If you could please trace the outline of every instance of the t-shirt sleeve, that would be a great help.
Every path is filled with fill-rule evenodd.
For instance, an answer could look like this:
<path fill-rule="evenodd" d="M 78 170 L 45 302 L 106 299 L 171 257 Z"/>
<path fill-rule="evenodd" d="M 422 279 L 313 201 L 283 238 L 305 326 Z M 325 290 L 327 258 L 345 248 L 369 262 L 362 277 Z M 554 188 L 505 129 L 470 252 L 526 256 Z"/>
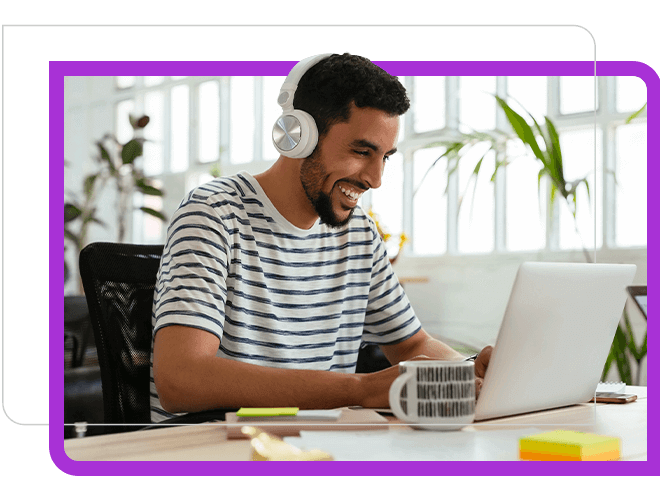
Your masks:
<path fill-rule="evenodd" d="M 160 265 L 154 298 L 153 334 L 165 326 L 179 325 L 191 327 L 207 331 L 221 339 L 224 327 L 229 247 L 228 230 L 216 210 L 205 202 L 190 199 L 180 206 L 173 216 L 168 231 L 167 239 Z"/>
<path fill-rule="evenodd" d="M 400 342 L 412 336 L 421 329 L 421 325 L 408 299 L 393 270 L 388 258 L 384 243 L 371 219 L 368 219 L 372 230 L 373 238 L 373 261 L 370 287 L 363 336 L 363 342 L 377 344 L 392 344 Z"/>

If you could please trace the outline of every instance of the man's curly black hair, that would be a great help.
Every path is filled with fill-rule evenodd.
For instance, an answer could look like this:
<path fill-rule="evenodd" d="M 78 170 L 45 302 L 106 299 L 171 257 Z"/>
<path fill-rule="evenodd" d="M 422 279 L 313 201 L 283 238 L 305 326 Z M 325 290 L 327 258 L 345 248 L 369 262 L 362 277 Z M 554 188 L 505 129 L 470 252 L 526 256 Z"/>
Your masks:
<path fill-rule="evenodd" d="M 317 126 L 320 140 L 334 123 L 347 122 L 350 118 L 350 109 L 352 102 L 358 107 L 371 107 L 385 112 L 393 116 L 403 115 L 411 105 L 405 89 L 398 79 L 374 64 L 369 59 L 359 56 L 346 53 L 342 55 L 336 54 L 322 60 L 307 71 L 301 78 L 295 93 L 294 108 L 305 111 L 313 117 Z"/>

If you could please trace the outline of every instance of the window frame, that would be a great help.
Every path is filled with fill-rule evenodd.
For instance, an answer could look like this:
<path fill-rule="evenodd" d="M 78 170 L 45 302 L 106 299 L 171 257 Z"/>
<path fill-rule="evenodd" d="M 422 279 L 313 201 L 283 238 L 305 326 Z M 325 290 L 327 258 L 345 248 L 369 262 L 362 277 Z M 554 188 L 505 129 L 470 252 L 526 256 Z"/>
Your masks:
<path fill-rule="evenodd" d="M 169 147 L 163 147 L 163 172 L 154 176 L 161 180 L 168 195 L 163 209 L 170 215 L 186 193 L 180 188 L 187 185 L 192 177 L 208 174 L 213 165 L 219 164 L 225 176 L 244 170 L 257 173 L 269 167 L 273 162 L 263 158 L 264 126 L 264 108 L 269 96 L 263 96 L 263 76 L 254 76 L 254 114 L 253 161 L 241 164 L 230 164 L 230 76 L 189 76 L 174 80 L 168 75 L 158 85 L 144 86 L 144 77 L 137 76 L 134 86 L 118 89 L 115 81 L 112 107 L 127 99 L 134 99 L 134 113 L 144 113 L 144 99 L 147 92 L 160 91 L 164 92 L 163 145 L 171 144 L 171 91 L 173 87 L 184 84 L 189 86 L 189 133 L 188 168 L 181 172 L 172 172 L 170 168 L 171 156 Z M 600 153 L 603 171 L 616 170 L 616 128 L 623 125 L 631 113 L 616 111 L 616 76 L 597 76 L 599 103 L 597 111 L 568 114 L 560 114 L 560 76 L 547 76 L 547 113 L 557 128 L 558 133 L 579 129 L 601 128 L 603 136 Z M 445 126 L 440 129 L 416 133 L 414 129 L 414 104 L 406 115 L 398 146 L 403 158 L 402 215 L 403 231 L 413 238 L 414 207 L 413 202 L 413 155 L 416 150 L 432 142 L 449 139 L 458 128 L 460 108 L 460 76 L 445 76 Z M 220 152 L 218 161 L 199 162 L 199 85 L 211 80 L 218 81 L 220 109 Z M 595 229 L 603 234 L 603 245 L 597 249 L 633 250 L 647 247 L 616 247 L 616 188 L 612 175 L 603 175 L 602 225 Z M 458 170 L 448 178 L 447 253 L 431 255 L 418 255 L 412 252 L 411 244 L 404 247 L 403 253 L 412 258 L 472 255 L 458 251 Z M 530 253 L 508 250 L 506 246 L 506 169 L 501 169 L 495 179 L 494 194 L 494 249 L 478 255 Z M 546 213 L 546 229 L 545 246 L 530 252 L 561 252 L 559 245 L 559 218 L 556 205 L 554 214 Z M 142 213 L 136 211 L 132 234 L 135 242 L 141 241 Z M 498 129 L 511 130 L 502 110 L 497 106 L 495 124 Z M 496 76 L 497 95 L 506 95 L 508 76 Z M 416 76 L 404 76 L 403 80 L 407 89 L 413 89 Z M 364 207 L 371 206 L 371 196 L 368 192 L 361 201 Z M 635 121 L 646 121 L 646 110 Z"/>

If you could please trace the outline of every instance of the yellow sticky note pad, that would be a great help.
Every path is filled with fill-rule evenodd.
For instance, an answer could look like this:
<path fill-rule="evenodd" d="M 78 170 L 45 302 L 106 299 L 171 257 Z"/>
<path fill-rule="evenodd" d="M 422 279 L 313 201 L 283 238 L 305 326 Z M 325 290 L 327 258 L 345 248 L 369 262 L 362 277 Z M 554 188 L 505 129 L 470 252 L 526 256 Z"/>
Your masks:
<path fill-rule="evenodd" d="M 597 461 L 616 460 L 620 459 L 620 438 L 565 430 L 557 430 L 525 437 L 520 439 L 519 446 L 519 455 L 521 460 L 546 461 Z"/>
<path fill-rule="evenodd" d="M 276 408 L 240 408 L 236 415 L 239 417 L 263 417 L 286 416 L 296 416 L 298 412 L 299 408 L 297 407 L 280 407 Z"/>

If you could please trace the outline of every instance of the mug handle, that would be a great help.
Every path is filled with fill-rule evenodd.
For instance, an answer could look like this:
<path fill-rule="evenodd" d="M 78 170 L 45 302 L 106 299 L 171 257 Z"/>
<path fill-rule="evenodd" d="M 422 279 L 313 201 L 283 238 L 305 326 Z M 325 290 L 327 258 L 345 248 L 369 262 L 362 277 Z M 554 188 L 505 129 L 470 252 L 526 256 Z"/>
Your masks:
<path fill-rule="evenodd" d="M 403 410 L 400 403 L 400 394 L 403 387 L 414 375 L 414 370 L 408 370 L 407 372 L 397 377 L 390 387 L 389 396 L 390 407 L 397 418 L 403 421 L 406 421 L 417 416 L 406 415 Z"/>

